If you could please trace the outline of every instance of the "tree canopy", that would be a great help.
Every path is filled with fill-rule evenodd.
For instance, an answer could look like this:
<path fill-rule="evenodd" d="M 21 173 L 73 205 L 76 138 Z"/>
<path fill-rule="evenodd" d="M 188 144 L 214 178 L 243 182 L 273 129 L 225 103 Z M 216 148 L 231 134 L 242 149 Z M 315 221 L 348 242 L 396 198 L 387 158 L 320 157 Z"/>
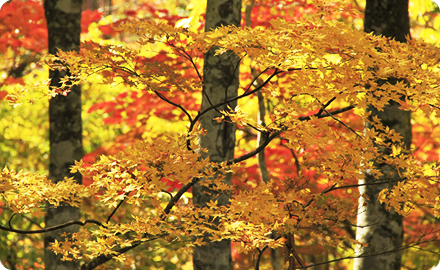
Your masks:
<path fill-rule="evenodd" d="M 89 112 L 96 111 L 105 113 L 104 121 L 126 131 L 114 141 L 80 161 L 70 169 L 83 175 L 85 185 L 75 184 L 72 178 L 53 184 L 44 173 L 6 168 L 1 171 L 0 184 L 2 211 L 9 217 L 0 226 L 1 230 L 22 234 L 38 234 L 65 226 L 78 225 L 82 228 L 51 247 L 66 260 L 80 260 L 82 269 L 93 269 L 113 259 L 126 267 L 147 261 L 154 265 L 153 258 L 136 259 L 125 255 L 144 244 L 152 255 L 159 248 L 173 247 L 183 254 L 208 240 L 204 236 L 209 233 L 209 241 L 231 239 L 235 252 L 255 254 L 254 267 L 258 269 L 266 249 L 283 247 L 296 261 L 298 267 L 310 266 L 309 260 L 301 260 L 306 246 L 330 250 L 334 257 L 325 260 L 338 263 L 345 258 L 352 258 L 359 243 L 352 236 L 359 204 L 358 181 L 367 171 L 378 179 L 377 184 L 401 180 L 398 184 L 381 191 L 380 201 L 407 218 L 405 247 L 436 249 L 430 245 L 438 240 L 435 219 L 440 213 L 439 190 L 438 138 L 427 135 L 438 129 L 438 111 L 440 107 L 439 48 L 416 38 L 404 43 L 356 30 L 354 18 L 360 18 L 358 7 L 342 1 L 292 1 L 309 12 L 302 18 L 279 18 L 250 26 L 224 26 L 204 33 L 197 24 L 185 23 L 190 20 L 156 8 L 147 19 L 125 19 L 101 27 L 102 33 L 121 35 L 123 41 L 89 39 L 83 42 L 79 51 L 60 51 L 55 55 L 45 55 L 41 63 L 52 69 L 69 70 L 60 87 L 50 88 L 50 80 L 9 89 L 5 100 L 16 106 L 58 95 L 68 95 L 72 84 L 92 85 L 90 92 L 114 97 L 90 106 Z M 203 54 L 215 46 L 217 55 L 233 52 L 240 58 L 240 79 L 238 95 L 200 110 L 203 90 Z M 223 162 L 215 162 L 201 156 L 207 150 L 200 147 L 199 138 L 209 132 L 200 127 L 200 118 L 211 110 L 221 114 L 212 121 L 237 123 L 237 140 L 235 157 Z M 392 101 L 400 104 L 400 109 L 413 112 L 414 141 L 410 151 L 403 147 L 400 135 L 384 126 L 376 117 L 370 117 L 367 107 L 381 110 Z M 58 226 L 24 229 L 13 223 L 14 216 L 41 217 L 41 209 L 46 202 L 54 206 L 69 205 L 81 208 L 82 219 Z M 203 209 L 194 206 L 189 190 L 198 182 L 206 187 L 231 194 L 230 204 L 220 206 L 215 198 Z M 262 181 L 255 156 L 264 149 L 270 180 Z M 261 93 L 267 111 L 263 124 L 257 120 L 258 108 L 257 93 Z M 387 175 L 376 169 L 375 163 L 387 164 L 396 170 Z M 232 187 L 221 181 L 225 174 L 233 174 Z M 147 10 L 152 7 L 146 4 L 141 7 Z M 227 105 L 238 102 L 236 108 Z M 258 134 L 263 138 L 256 144 Z M 392 150 L 383 154 L 383 148 Z"/>

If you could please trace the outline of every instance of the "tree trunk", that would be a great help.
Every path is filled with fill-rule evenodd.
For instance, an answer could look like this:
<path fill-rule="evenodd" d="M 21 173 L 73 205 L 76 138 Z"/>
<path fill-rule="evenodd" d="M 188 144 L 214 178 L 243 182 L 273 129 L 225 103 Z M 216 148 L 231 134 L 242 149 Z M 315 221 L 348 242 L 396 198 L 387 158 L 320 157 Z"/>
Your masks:
<path fill-rule="evenodd" d="M 49 178 L 55 183 L 61 181 L 66 177 L 70 177 L 74 176 L 77 182 L 81 183 L 82 179 L 80 174 L 72 175 L 69 171 L 75 160 L 79 160 L 83 157 L 82 138 L 81 99 L 81 91 L 79 86 L 71 87 L 71 91 L 67 96 L 59 95 L 51 99 L 49 105 L 50 137 L 50 159 Z M 78 50 L 80 42 L 81 24 L 80 25 L 82 0 L 44 0 L 44 6 L 49 36 L 49 53 L 56 54 L 58 48 L 67 51 Z M 78 269 L 75 262 L 63 261 L 51 251 L 48 248 L 54 240 L 63 241 L 62 232 L 70 233 L 79 230 L 75 225 L 67 228 L 44 234 L 45 252 L 45 269 L 56 270 Z M 78 220 L 80 215 L 79 209 L 68 206 L 64 206 L 55 208 L 48 205 L 45 220 L 46 228 L 72 220 Z M 50 71 L 49 76 L 52 80 L 51 86 L 59 87 L 59 80 L 69 73 L 56 71 Z"/>
<path fill-rule="evenodd" d="M 358 250 L 357 256 L 379 254 L 383 254 L 375 256 L 355 259 L 354 266 L 354 270 L 369 270 L 373 269 L 390 270 L 398 270 L 401 266 L 401 252 L 382 253 L 389 251 L 398 249 L 402 246 L 403 238 L 403 217 L 398 214 L 394 211 L 387 211 L 384 206 L 378 200 L 378 195 L 380 191 L 386 188 L 391 187 L 397 184 L 397 181 L 392 181 L 388 184 L 374 185 L 366 185 L 359 188 L 360 193 L 365 195 L 369 198 L 368 202 L 365 198 L 361 197 L 359 202 L 359 206 L 356 236 L 357 240 L 368 244 L 368 246 Z M 365 13 L 364 26 L 364 31 L 369 33 L 372 32 L 377 35 L 382 35 L 396 40 L 402 42 L 406 42 L 406 37 L 409 37 L 409 27 L 408 0 L 367 0 Z M 412 136 L 411 131 L 411 114 L 407 111 L 403 111 L 399 109 L 400 105 L 396 102 L 392 102 L 380 112 L 373 108 L 369 109 L 372 113 L 371 117 L 376 116 L 380 119 L 383 124 L 401 134 L 403 138 L 402 140 L 406 148 L 410 148 Z M 360 184 L 389 180 L 391 171 L 397 177 L 395 169 L 385 164 L 378 164 L 374 164 L 380 169 L 384 176 L 380 179 L 376 179 L 368 172 L 365 173 L 365 178 L 359 181 Z M 388 154 L 390 149 L 382 149 L 382 154 Z"/>
<path fill-rule="evenodd" d="M 201 110 L 211 107 L 211 104 L 216 104 L 236 96 L 238 91 L 239 58 L 235 53 L 228 52 L 218 56 L 214 56 L 216 48 L 212 48 L 204 57 L 204 72 L 203 77 L 204 83 Z M 235 138 L 236 125 L 225 122 L 218 123 L 212 119 L 221 115 L 215 110 L 211 110 L 201 118 L 201 125 L 207 132 L 207 136 L 201 136 L 200 141 L 201 147 L 208 149 L 210 151 L 203 156 L 205 157 L 209 156 L 210 160 L 216 162 L 220 162 L 234 158 Z M 194 269 L 199 270 L 232 270 L 231 246 L 229 240 L 224 240 L 219 242 L 213 242 L 203 246 L 198 246 L 194 248 L 193 261 Z M 239 26 L 241 18 L 241 0 L 208 0 L 207 5 L 205 31 L 209 31 L 221 26 L 234 25 Z M 193 187 L 193 202 L 201 207 L 206 207 L 206 203 L 213 199 L 218 200 L 219 205 L 225 205 L 229 202 L 230 194 L 213 192 L 206 187 L 198 184 Z M 229 186 L 231 183 L 231 175 L 227 175 L 224 180 Z M 232 102 L 227 105 L 233 109 L 236 107 L 236 102 Z M 218 108 L 219 111 L 228 109 L 226 105 Z"/>

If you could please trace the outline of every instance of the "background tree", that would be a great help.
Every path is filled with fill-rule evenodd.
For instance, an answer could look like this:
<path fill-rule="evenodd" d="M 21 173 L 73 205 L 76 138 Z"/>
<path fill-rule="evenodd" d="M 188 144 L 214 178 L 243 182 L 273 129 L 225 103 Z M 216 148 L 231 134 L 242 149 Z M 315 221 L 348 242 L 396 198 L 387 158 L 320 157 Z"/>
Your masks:
<path fill-rule="evenodd" d="M 369 172 L 365 172 L 365 179 L 360 181 L 360 185 L 367 184 L 359 188 L 360 193 L 366 195 L 360 197 L 357 221 L 356 239 L 369 245 L 365 247 L 361 247 L 357 254 L 364 255 L 378 255 L 373 257 L 355 259 L 354 270 L 360 270 L 373 269 L 396 270 L 401 268 L 401 250 L 403 239 L 403 216 L 392 210 L 386 209 L 386 205 L 379 201 L 379 193 L 383 190 L 398 184 L 399 174 L 394 167 L 379 160 L 374 162 L 384 175 L 377 179 Z M 367 0 L 366 4 L 364 22 L 364 30 L 367 34 L 371 32 L 377 35 L 381 35 L 404 43 L 410 36 L 409 28 L 408 0 Z M 411 112 L 399 109 L 401 104 L 396 101 L 390 101 L 389 105 L 385 106 L 381 112 L 375 108 L 369 109 L 371 119 L 377 117 L 384 126 L 397 132 L 402 136 L 401 142 L 407 151 L 410 151 L 412 137 L 411 128 Z M 404 80 L 400 78 L 391 78 L 387 80 L 378 80 L 379 86 L 389 83 L 394 83 Z M 380 152 L 389 156 L 392 152 L 391 147 L 387 148 L 383 147 Z M 366 127 L 371 128 L 371 124 L 367 123 Z M 374 182 L 386 182 L 378 185 Z M 405 95 L 400 98 L 405 101 Z"/>
<path fill-rule="evenodd" d="M 212 47 L 204 56 L 202 101 L 201 108 L 202 116 L 200 122 L 202 128 L 206 130 L 207 134 L 200 137 L 200 147 L 205 148 L 209 151 L 201 156 L 205 158 L 209 156 L 209 160 L 220 163 L 234 158 L 236 124 L 229 121 L 218 122 L 213 119 L 223 116 L 219 111 L 233 111 L 237 105 L 237 101 L 225 102 L 237 97 L 239 85 L 239 57 L 231 51 L 219 56 L 215 54 L 218 47 Z M 194 269 L 200 270 L 209 269 L 215 270 L 228 269 L 232 270 L 231 245 L 231 240 L 224 240 L 195 247 L 193 258 Z M 229 25 L 240 26 L 241 18 L 241 0 L 207 0 L 205 31 L 212 31 L 220 27 Z M 230 192 L 218 192 L 207 186 L 201 181 L 193 187 L 194 204 L 205 208 L 210 201 L 218 201 L 218 205 L 223 206 L 229 205 Z M 231 187 L 231 174 L 226 174 L 223 179 L 224 183 Z M 214 105 L 224 103 L 213 110 L 205 111 Z"/>
<path fill-rule="evenodd" d="M 81 93 L 80 86 L 70 86 L 67 94 L 57 95 L 49 101 L 50 132 L 49 137 L 50 144 L 49 177 L 55 184 L 67 177 L 73 177 L 77 183 L 81 184 L 83 177 L 79 174 L 70 174 L 70 168 L 75 162 L 83 157 L 81 107 Z M 67 51 L 78 50 L 80 43 L 82 0 L 44 0 L 44 7 L 48 30 L 48 49 L 49 53 L 56 55 L 59 49 Z M 79 229 L 75 225 L 70 227 L 45 233 L 44 240 L 46 249 L 45 258 L 45 269 L 56 270 L 78 269 L 75 261 L 64 261 L 48 248 L 55 240 L 64 241 L 63 232 L 73 233 Z M 80 216 L 79 209 L 68 205 L 63 205 L 56 208 L 48 204 L 45 217 L 45 224 L 49 227 L 65 223 L 72 220 L 78 220 Z M 50 74 L 52 91 L 66 91 L 65 86 L 60 84 L 60 79 L 70 75 L 69 71 L 51 70 Z"/>

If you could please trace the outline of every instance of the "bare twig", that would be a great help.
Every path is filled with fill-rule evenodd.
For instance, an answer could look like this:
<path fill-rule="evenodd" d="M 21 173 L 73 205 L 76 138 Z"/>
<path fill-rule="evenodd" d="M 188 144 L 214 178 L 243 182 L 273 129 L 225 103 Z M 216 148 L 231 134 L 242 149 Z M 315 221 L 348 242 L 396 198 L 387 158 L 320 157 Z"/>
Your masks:
<path fill-rule="evenodd" d="M 22 215 L 21 214 L 22 218 L 23 218 L 30 222 L 33 225 L 35 225 L 42 229 L 44 228 L 39 224 L 30 218 L 26 217 L 28 216 Z M 11 225 L 13 217 L 17 216 L 15 212 L 11 217 L 8 222 L 9 228 L 12 228 L 12 225 Z"/>
<path fill-rule="evenodd" d="M 320 115 L 325 109 L 326 108 L 335 100 L 336 100 L 336 97 L 334 97 L 330 99 L 327 103 L 322 105 L 321 109 L 319 110 L 318 115 Z"/>
<path fill-rule="evenodd" d="M 125 200 L 125 199 L 130 192 L 127 192 L 123 195 L 125 195 L 124 199 L 119 202 L 119 203 L 108 217 L 106 223 L 108 223 L 110 221 L 112 217 L 123 203 Z"/>
<path fill-rule="evenodd" d="M 90 223 L 97 225 L 101 227 L 106 227 L 100 222 L 95 220 L 89 219 L 84 220 L 86 221 L 76 221 L 78 220 L 68 222 L 54 226 L 38 230 L 19 230 L 2 226 L 3 225 L 0 225 L 0 229 L 6 231 L 12 232 L 20 234 L 37 234 L 44 233 L 60 229 L 74 225 L 78 225 L 83 226 Z"/>
<path fill-rule="evenodd" d="M 329 116 L 333 118 L 333 119 L 341 124 L 351 131 L 358 137 L 362 139 L 364 138 L 360 135 L 354 130 L 350 127 L 340 120 L 333 116 L 333 114 L 329 113 L 324 107 L 320 108 L 325 111 Z"/>
<path fill-rule="evenodd" d="M 421 248 L 417 247 L 418 245 L 426 243 L 434 242 L 438 241 L 437 239 L 433 239 L 424 241 L 420 241 L 420 239 L 413 244 L 400 247 L 400 248 L 387 251 L 382 251 L 379 253 L 369 254 L 365 254 L 357 256 L 349 256 L 328 261 L 309 265 L 307 266 L 302 267 L 302 268 L 298 267 L 295 269 L 305 269 L 315 267 L 315 266 L 328 264 L 345 260 L 350 259 L 362 258 L 378 256 L 378 255 L 382 255 L 390 253 L 398 252 L 404 250 L 412 248 L 416 248 L 419 249 Z"/>
<path fill-rule="evenodd" d="M 190 122 L 192 122 L 193 121 L 191 116 L 186 109 L 181 106 L 182 105 L 173 102 L 164 96 L 164 95 L 157 91 L 154 91 L 154 92 L 159 98 L 172 105 L 178 108 L 187 115 Z"/>
<path fill-rule="evenodd" d="M 214 105 L 211 105 L 211 107 L 207 108 L 201 112 L 195 117 L 194 121 L 197 121 L 201 116 L 205 114 L 209 111 L 213 109 L 215 109 L 221 106 L 240 99 L 244 97 L 248 96 L 260 90 L 266 85 L 267 85 L 272 78 L 282 72 L 277 69 L 275 69 L 275 70 L 269 77 L 269 78 L 264 81 L 261 85 L 261 86 L 255 88 L 254 90 L 243 93 L 243 94 L 225 101 L 219 103 Z"/>

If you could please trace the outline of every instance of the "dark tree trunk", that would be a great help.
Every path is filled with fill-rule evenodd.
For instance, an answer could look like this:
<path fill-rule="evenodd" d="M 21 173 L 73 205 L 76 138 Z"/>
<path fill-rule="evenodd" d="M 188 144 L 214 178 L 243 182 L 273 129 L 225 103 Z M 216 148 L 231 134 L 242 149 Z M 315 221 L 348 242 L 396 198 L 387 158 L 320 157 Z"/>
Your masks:
<path fill-rule="evenodd" d="M 379 192 L 384 189 L 396 185 L 398 180 L 392 181 L 389 176 L 392 171 L 397 178 L 396 170 L 388 165 L 375 163 L 384 175 L 381 179 L 376 179 L 368 172 L 365 173 L 365 178 L 360 181 L 361 184 L 377 181 L 391 180 L 390 184 L 372 185 L 367 185 L 363 186 L 359 189 L 361 194 L 365 194 L 369 198 L 369 202 L 362 197 L 360 198 L 359 207 L 356 236 L 357 240 L 368 244 L 368 246 L 360 249 L 357 255 L 365 255 L 380 254 L 389 251 L 398 249 L 402 246 L 403 238 L 403 217 L 398 214 L 394 211 L 387 211 L 384 205 L 378 201 Z M 396 40 L 402 42 L 406 42 L 406 38 L 409 37 L 409 27 L 408 0 L 367 0 L 364 21 L 364 31 L 369 33 L 372 32 L 376 35 L 382 35 Z M 376 116 L 380 119 L 383 124 L 401 134 L 403 143 L 408 150 L 410 148 L 412 136 L 411 131 L 411 114 L 407 111 L 403 111 L 399 109 L 400 105 L 396 102 L 392 102 L 380 112 L 373 108 L 369 109 L 372 113 L 371 117 Z M 371 257 L 355 259 L 354 270 L 369 270 L 373 269 L 390 270 L 399 270 L 401 267 L 401 252 L 393 252 Z M 382 154 L 388 154 L 389 149 L 382 149 Z"/>
<path fill-rule="evenodd" d="M 238 87 L 239 57 L 230 51 L 226 53 L 218 56 L 214 56 L 215 50 L 213 47 L 204 57 L 204 92 L 201 109 L 203 110 L 211 106 L 210 102 L 214 104 L 220 103 L 227 99 L 237 96 Z M 201 126 L 207 131 L 207 135 L 200 138 L 201 147 L 209 149 L 209 152 L 203 156 L 209 156 L 210 160 L 216 162 L 220 162 L 234 158 L 235 136 L 236 125 L 224 122 L 218 123 L 212 119 L 221 115 L 214 110 L 212 110 L 201 118 Z M 194 269 L 199 270 L 232 270 L 231 248 L 229 240 L 225 240 L 217 242 L 213 242 L 203 246 L 195 248 L 193 258 Z M 207 4 L 205 32 L 221 26 L 234 25 L 239 26 L 241 18 L 241 0 L 208 0 Z M 206 193 L 209 189 L 198 184 L 193 187 L 193 195 L 194 203 L 202 207 L 206 207 L 206 203 L 213 199 L 216 194 L 220 195 L 216 199 L 220 205 L 226 205 L 229 201 L 230 195 L 225 193 L 219 194 L 215 192 L 210 195 Z M 227 175 L 224 180 L 229 186 L 231 183 L 231 175 Z M 232 102 L 227 105 L 231 108 L 235 108 L 237 102 Z M 221 106 L 218 110 L 227 110 L 227 106 Z M 206 97 L 209 97 L 210 103 Z"/>
<path fill-rule="evenodd" d="M 369 33 L 373 32 L 376 35 L 382 35 L 396 40 L 402 42 L 406 42 L 406 37 L 409 37 L 410 33 L 408 6 L 408 0 L 367 0 L 366 5 L 364 21 L 364 32 Z"/>
<path fill-rule="evenodd" d="M 59 95 L 51 99 L 49 105 L 50 131 L 50 159 L 49 178 L 56 183 L 63 180 L 66 177 L 74 177 L 79 184 L 83 181 L 79 174 L 71 175 L 70 168 L 74 163 L 75 160 L 79 160 L 83 157 L 82 136 L 81 103 L 81 92 L 80 87 L 75 86 L 67 96 Z M 80 25 L 82 0 L 45 0 L 44 5 L 45 13 L 49 35 L 49 53 L 56 54 L 58 48 L 65 51 L 78 50 L 80 42 L 81 24 Z M 45 250 L 45 263 L 46 269 L 55 270 L 60 270 L 77 269 L 76 262 L 61 261 L 60 256 L 56 256 L 53 252 L 47 249 L 54 240 L 63 241 L 61 234 L 64 232 L 73 232 L 79 229 L 74 226 L 65 229 L 44 234 Z M 45 221 L 47 227 L 73 220 L 78 220 L 80 215 L 79 209 L 68 206 L 64 206 L 55 208 L 48 205 Z M 49 76 L 52 80 L 51 86 L 58 87 L 60 79 L 69 73 L 56 71 L 50 71 Z"/>

